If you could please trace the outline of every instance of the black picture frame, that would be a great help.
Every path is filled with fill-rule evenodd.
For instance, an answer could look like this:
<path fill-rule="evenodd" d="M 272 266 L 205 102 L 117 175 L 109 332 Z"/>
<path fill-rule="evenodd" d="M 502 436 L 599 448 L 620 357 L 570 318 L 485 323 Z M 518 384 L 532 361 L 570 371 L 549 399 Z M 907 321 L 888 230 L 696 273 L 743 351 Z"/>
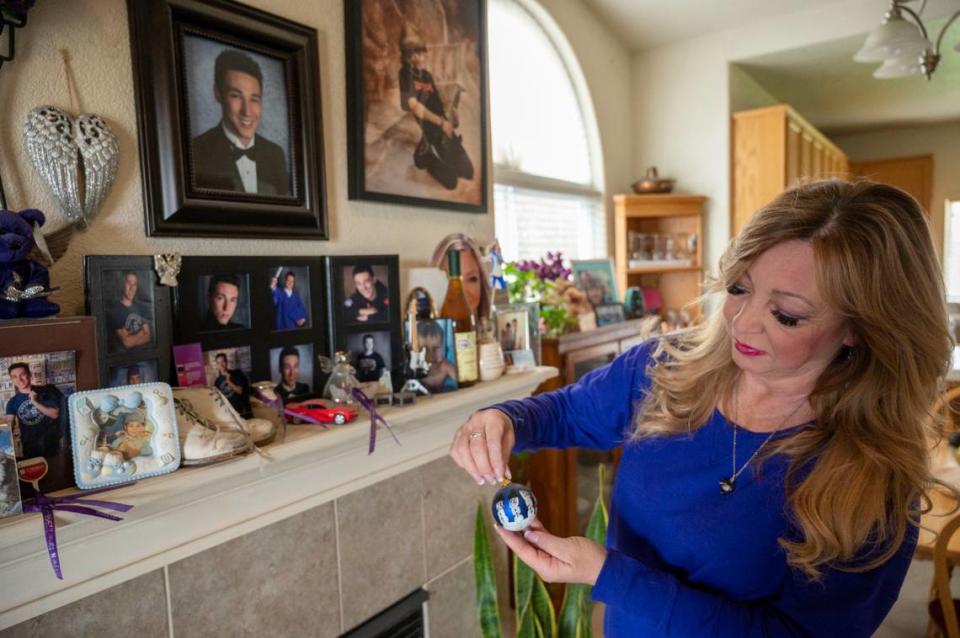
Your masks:
<path fill-rule="evenodd" d="M 120 368 L 128 368 L 128 375 L 136 365 L 156 373 L 156 379 L 143 374 L 139 382 L 169 381 L 171 377 L 172 313 L 172 288 L 161 284 L 151 256 L 87 255 L 83 259 L 86 313 L 96 317 L 99 377 L 105 386 L 110 385 Z M 133 328 L 141 335 L 144 329 L 153 333 L 148 343 L 127 348 L 122 346 L 115 332 L 123 327 L 114 319 L 123 291 L 122 286 L 131 274 L 136 276 L 134 301 L 124 319 L 134 320 Z"/>
<path fill-rule="evenodd" d="M 184 256 L 174 299 L 175 344 L 200 343 L 203 352 L 250 347 L 250 382 L 271 380 L 271 353 L 288 346 L 295 347 L 310 345 L 312 349 L 310 385 L 311 395 L 319 394 L 324 378 L 317 356 L 328 356 L 328 320 L 326 283 L 326 266 L 323 257 L 278 255 L 274 256 Z M 206 331 L 201 321 L 204 314 L 201 302 L 210 286 L 201 289 L 201 282 L 210 282 L 215 274 L 245 275 L 249 321 L 240 322 L 242 327 Z M 278 329 L 270 281 L 279 266 L 308 273 L 309 282 L 301 282 L 305 288 L 303 297 L 309 297 L 308 323 L 299 328 Z"/>
<path fill-rule="evenodd" d="M 400 300 L 399 255 L 353 255 L 349 256 L 328 256 L 326 260 L 329 336 L 329 352 L 349 351 L 347 346 L 368 333 L 374 336 L 376 345 L 381 342 L 381 333 L 389 335 L 389 367 L 393 384 L 395 389 L 402 385 L 406 358 L 402 328 L 404 318 Z M 350 321 L 345 309 L 352 292 L 347 290 L 347 283 L 355 268 L 369 264 L 377 273 L 385 272 L 387 280 L 386 300 L 390 310 L 387 315 L 363 322 Z M 351 350 L 351 355 L 357 354 Z"/>
<path fill-rule="evenodd" d="M 344 0 L 347 79 L 348 158 L 349 166 L 348 197 L 352 200 L 368 200 L 485 214 L 488 209 L 487 141 L 488 137 L 486 23 L 486 2 L 482 0 L 453 0 L 460 10 L 453 10 L 447 2 L 446 25 L 428 21 L 437 13 L 427 11 L 399 18 L 392 0 Z M 401 104 L 396 104 L 397 90 L 377 90 L 375 95 L 368 95 L 368 85 L 388 88 L 410 86 L 411 74 L 404 65 L 401 41 L 408 45 L 419 40 L 425 48 L 423 66 L 417 68 L 416 82 L 433 86 L 425 90 L 437 96 L 447 120 L 456 123 L 455 136 L 438 138 L 435 124 L 422 124 Z M 449 38 L 443 45 L 431 35 L 443 33 Z M 396 168 L 402 160 L 409 168 L 400 175 Z M 365 46 L 365 42 L 379 44 L 379 55 L 373 59 L 378 47 Z M 461 108 L 458 104 L 468 100 L 473 108 Z M 466 178 L 467 163 L 473 170 Z M 443 139 L 435 145 L 427 142 Z M 425 77 L 420 68 L 428 70 Z"/>
<path fill-rule="evenodd" d="M 317 31 L 313 28 L 228 0 L 128 0 L 128 7 L 142 175 L 146 234 L 152 236 L 271 237 L 329 239 L 328 230 Z M 225 136 L 204 119 L 219 99 L 213 94 L 206 100 L 200 91 L 212 91 L 215 56 L 230 48 L 256 62 L 260 75 L 260 95 L 254 124 L 257 173 L 256 193 L 245 192 L 237 168 L 226 159 L 231 151 Z M 272 141 L 259 133 L 270 126 L 279 139 Z M 194 147 L 192 141 L 205 133 L 211 134 Z M 212 73 L 207 81 L 199 73 Z"/>

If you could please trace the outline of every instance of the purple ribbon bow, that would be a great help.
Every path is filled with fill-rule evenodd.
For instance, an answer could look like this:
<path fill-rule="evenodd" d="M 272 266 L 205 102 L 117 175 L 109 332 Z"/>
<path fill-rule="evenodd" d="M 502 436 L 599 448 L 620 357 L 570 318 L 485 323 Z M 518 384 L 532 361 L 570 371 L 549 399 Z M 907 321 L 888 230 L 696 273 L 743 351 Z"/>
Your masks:
<path fill-rule="evenodd" d="M 367 410 L 370 416 L 371 427 L 369 440 L 368 455 L 374 452 L 376 440 L 376 434 L 379 422 L 388 430 L 397 444 L 401 445 L 399 440 L 386 420 L 377 412 L 375 407 L 362 391 L 358 388 L 354 387 L 351 391 L 352 396 Z"/>
<path fill-rule="evenodd" d="M 58 497 L 49 497 L 38 491 L 36 496 L 23 504 L 23 513 L 40 513 L 42 517 L 47 550 L 53 570 L 58 579 L 63 580 L 56 537 L 54 511 L 66 511 L 84 515 L 93 516 L 115 521 L 124 520 L 120 517 L 99 511 L 92 508 L 98 507 L 121 512 L 129 511 L 133 506 L 115 502 L 85 499 L 74 495 Z M 130 485 L 126 484 L 122 486 L 111 486 L 88 491 L 83 494 L 88 496 Z"/>

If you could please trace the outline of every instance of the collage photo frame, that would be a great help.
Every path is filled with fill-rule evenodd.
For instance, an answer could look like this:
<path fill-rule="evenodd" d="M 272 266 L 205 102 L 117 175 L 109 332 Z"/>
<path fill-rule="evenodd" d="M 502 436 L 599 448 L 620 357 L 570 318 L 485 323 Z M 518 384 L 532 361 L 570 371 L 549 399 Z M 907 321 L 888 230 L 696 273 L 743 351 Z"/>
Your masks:
<path fill-rule="evenodd" d="M 363 255 L 359 256 L 328 256 L 326 262 L 329 323 L 329 352 L 345 351 L 350 353 L 351 362 L 357 372 L 357 379 L 362 382 L 378 381 L 385 370 L 390 371 L 392 384 L 396 385 L 403 376 L 404 354 L 402 331 L 402 309 L 400 301 L 399 255 Z"/>
<path fill-rule="evenodd" d="M 270 380 L 283 399 L 307 397 L 319 393 L 323 379 L 317 357 L 327 354 L 327 322 L 324 260 L 320 257 L 292 256 L 259 257 L 184 257 L 175 302 L 175 336 L 177 344 L 199 343 L 207 385 L 227 390 L 231 384 L 247 388 L 254 382 Z M 242 414 L 248 413 L 248 401 L 239 396 L 230 403 Z M 229 400 L 232 393 L 224 391 Z"/>

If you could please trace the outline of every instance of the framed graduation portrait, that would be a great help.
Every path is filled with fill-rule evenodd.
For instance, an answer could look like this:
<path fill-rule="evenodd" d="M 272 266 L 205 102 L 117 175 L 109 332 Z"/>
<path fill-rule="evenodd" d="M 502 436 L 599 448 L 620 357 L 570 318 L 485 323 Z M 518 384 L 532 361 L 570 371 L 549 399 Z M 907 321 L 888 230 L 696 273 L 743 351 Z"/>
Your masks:
<path fill-rule="evenodd" d="M 431 0 L 345 0 L 348 109 L 349 198 L 486 213 L 488 180 L 486 165 L 487 109 L 485 1 L 481 0 L 446 0 L 441 4 Z"/>
<path fill-rule="evenodd" d="M 229 0 L 128 0 L 147 234 L 153 236 L 328 238 L 326 207 L 317 30 Z"/>

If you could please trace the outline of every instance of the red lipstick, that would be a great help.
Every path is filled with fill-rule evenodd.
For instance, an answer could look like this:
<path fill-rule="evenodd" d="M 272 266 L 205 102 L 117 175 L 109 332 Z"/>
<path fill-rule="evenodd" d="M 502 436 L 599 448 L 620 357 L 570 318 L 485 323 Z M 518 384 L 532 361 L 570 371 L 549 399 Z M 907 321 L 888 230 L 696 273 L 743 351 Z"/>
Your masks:
<path fill-rule="evenodd" d="M 736 339 L 734 339 L 735 343 L 735 347 L 737 351 L 746 356 L 760 356 L 766 353 L 764 351 L 755 349 L 743 343 Z"/>

